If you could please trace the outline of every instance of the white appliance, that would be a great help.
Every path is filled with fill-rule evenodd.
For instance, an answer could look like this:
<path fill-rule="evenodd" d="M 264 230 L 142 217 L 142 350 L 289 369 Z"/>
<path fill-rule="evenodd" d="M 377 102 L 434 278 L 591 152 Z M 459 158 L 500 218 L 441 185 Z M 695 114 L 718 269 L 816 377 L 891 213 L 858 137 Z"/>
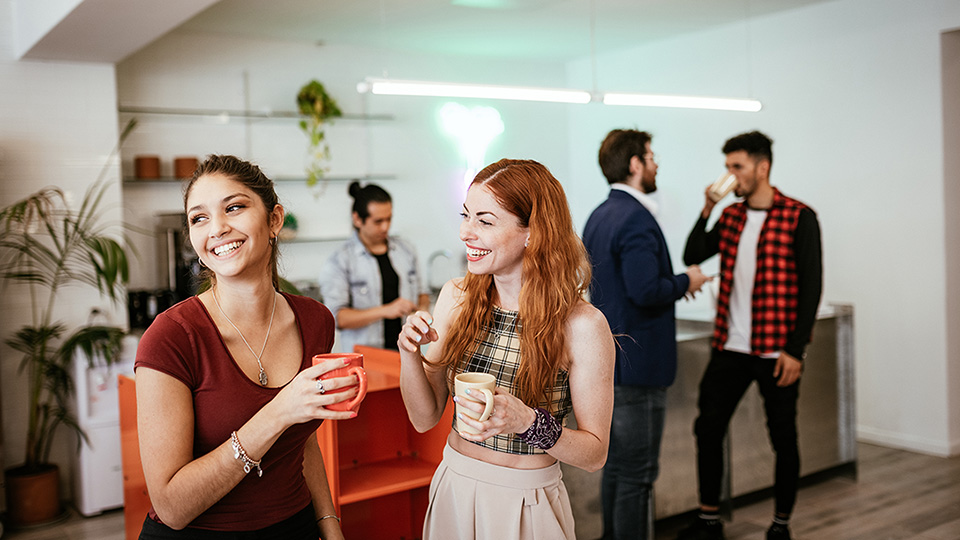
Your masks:
<path fill-rule="evenodd" d="M 97 515 L 106 510 L 123 506 L 123 479 L 121 463 L 121 445 L 119 423 L 118 378 L 120 374 L 133 375 L 133 367 L 138 340 L 138 336 L 128 335 L 124 339 L 119 362 L 109 366 L 101 359 L 95 359 L 92 366 L 85 355 L 80 351 L 74 359 L 74 373 L 77 420 L 80 427 L 87 435 L 89 442 L 82 442 L 74 466 L 74 492 L 76 507 L 85 516 Z"/>

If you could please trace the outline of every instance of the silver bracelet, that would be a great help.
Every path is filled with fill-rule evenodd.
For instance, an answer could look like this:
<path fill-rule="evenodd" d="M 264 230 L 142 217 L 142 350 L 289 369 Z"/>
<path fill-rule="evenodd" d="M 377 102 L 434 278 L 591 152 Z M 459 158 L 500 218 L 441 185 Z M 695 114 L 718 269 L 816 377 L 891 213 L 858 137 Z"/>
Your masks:
<path fill-rule="evenodd" d="M 243 469 L 245 473 L 249 473 L 254 467 L 257 471 L 258 477 L 262 477 L 263 472 L 261 466 L 261 461 L 253 461 L 247 454 L 240 443 L 236 430 L 231 435 L 231 444 L 234 451 L 234 455 L 235 459 L 239 459 L 243 464 Z"/>
<path fill-rule="evenodd" d="M 319 523 L 323 520 L 332 518 L 337 520 L 338 523 L 341 522 L 341 518 L 335 515 L 324 515 L 324 516 L 317 518 L 316 522 Z"/>

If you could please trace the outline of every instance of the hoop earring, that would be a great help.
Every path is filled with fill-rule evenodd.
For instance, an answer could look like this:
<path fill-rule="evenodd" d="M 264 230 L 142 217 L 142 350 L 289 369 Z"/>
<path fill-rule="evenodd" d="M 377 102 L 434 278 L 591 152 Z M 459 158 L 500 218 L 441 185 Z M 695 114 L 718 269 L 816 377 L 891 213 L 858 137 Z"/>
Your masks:
<path fill-rule="evenodd" d="M 202 258 L 199 258 L 198 256 L 198 262 L 200 266 L 204 268 L 208 268 L 206 264 L 203 262 Z"/>
<path fill-rule="evenodd" d="M 278 237 L 276 236 L 272 236 L 270 239 L 270 243 L 272 246 L 276 246 L 278 241 Z"/>

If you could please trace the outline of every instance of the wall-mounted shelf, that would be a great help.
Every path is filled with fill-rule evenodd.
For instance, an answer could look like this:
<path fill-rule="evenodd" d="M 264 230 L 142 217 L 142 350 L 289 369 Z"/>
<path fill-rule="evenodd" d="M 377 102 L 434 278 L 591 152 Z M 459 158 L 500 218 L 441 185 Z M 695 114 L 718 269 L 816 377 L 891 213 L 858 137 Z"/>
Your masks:
<path fill-rule="evenodd" d="M 364 174 L 362 175 L 333 175 L 325 176 L 320 179 L 320 183 L 327 182 L 343 182 L 360 181 L 364 182 L 390 180 L 395 180 L 397 175 L 391 174 Z M 303 183 L 307 182 L 305 177 L 281 177 L 272 178 L 276 182 L 288 182 Z"/>
<path fill-rule="evenodd" d="M 364 182 L 390 180 L 396 179 L 396 175 L 388 174 L 365 174 L 363 175 L 347 175 L 325 176 L 320 182 L 350 182 L 355 180 Z M 124 177 L 123 182 L 124 186 L 139 185 L 181 185 L 190 179 L 186 178 L 164 177 L 153 179 L 142 179 L 134 177 Z M 272 181 L 286 183 L 306 183 L 306 177 L 275 177 Z"/>
<path fill-rule="evenodd" d="M 306 117 L 295 111 L 281 111 L 265 110 L 261 111 L 247 110 L 206 109 L 194 108 L 173 108 L 126 106 L 121 105 L 117 108 L 119 113 L 126 114 L 158 116 L 175 116 L 204 117 L 214 119 L 226 123 L 232 119 L 277 120 L 302 119 Z M 389 121 L 394 119 L 393 115 L 383 114 L 370 115 L 345 113 L 340 117 L 332 118 L 331 121 L 345 120 L 350 121 Z"/>
<path fill-rule="evenodd" d="M 349 239 L 349 236 L 324 237 L 301 236 L 299 235 L 291 239 L 281 239 L 279 243 L 284 244 L 318 243 L 327 242 L 343 242 Z"/>

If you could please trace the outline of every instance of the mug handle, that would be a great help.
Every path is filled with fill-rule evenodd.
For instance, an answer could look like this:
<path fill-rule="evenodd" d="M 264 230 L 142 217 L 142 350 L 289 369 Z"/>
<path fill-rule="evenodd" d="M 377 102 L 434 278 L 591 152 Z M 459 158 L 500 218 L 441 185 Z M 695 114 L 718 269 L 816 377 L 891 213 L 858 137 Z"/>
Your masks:
<path fill-rule="evenodd" d="M 357 395 L 345 407 L 350 410 L 354 409 L 363 399 L 367 392 L 367 378 L 364 368 L 357 366 L 353 366 L 348 369 L 348 374 L 354 374 L 357 376 L 359 383 L 359 387 Z"/>
<path fill-rule="evenodd" d="M 481 414 L 477 421 L 482 422 L 488 420 L 491 415 L 493 408 L 494 404 L 493 397 L 493 392 L 486 388 L 475 388 L 471 390 L 477 390 L 481 392 L 485 395 L 486 399 L 484 411 Z"/>

